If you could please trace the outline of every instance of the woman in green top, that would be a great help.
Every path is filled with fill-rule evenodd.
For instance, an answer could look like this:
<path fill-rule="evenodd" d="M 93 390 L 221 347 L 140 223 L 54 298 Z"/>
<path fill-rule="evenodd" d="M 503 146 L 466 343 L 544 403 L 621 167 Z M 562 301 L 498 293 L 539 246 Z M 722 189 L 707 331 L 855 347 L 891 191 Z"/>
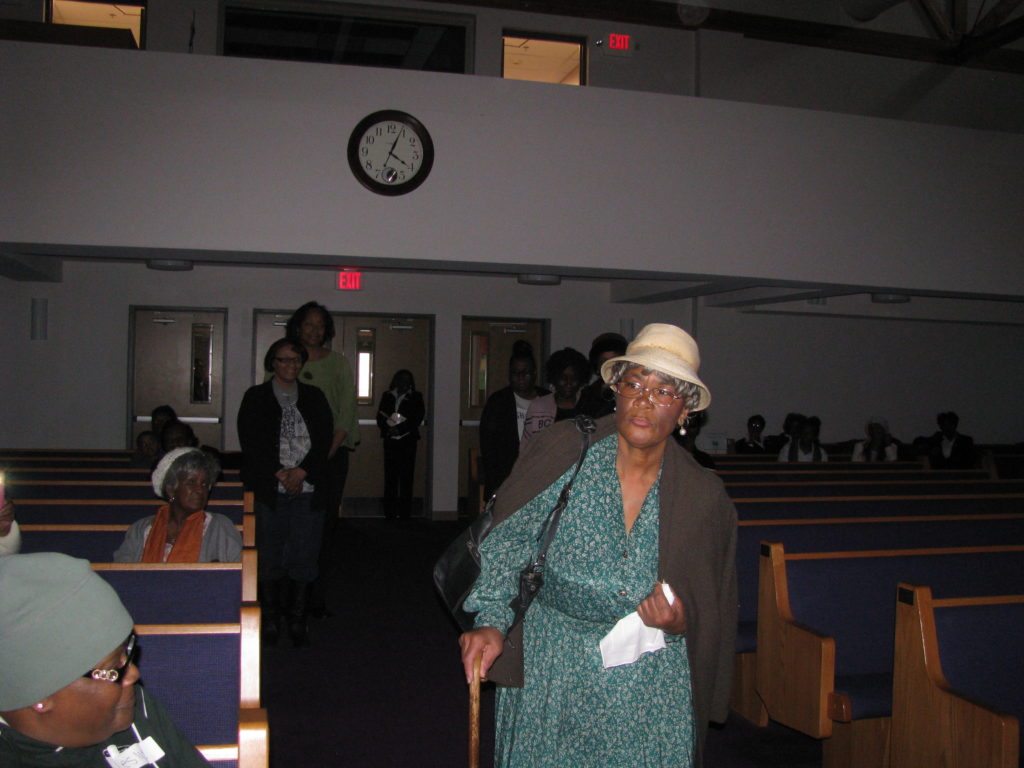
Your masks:
<path fill-rule="evenodd" d="M 335 324 L 326 307 L 312 300 L 299 307 L 293 314 L 286 325 L 286 336 L 299 339 L 309 356 L 300 375 L 302 381 L 320 389 L 326 397 L 333 415 L 333 437 L 328 456 L 330 484 L 326 499 L 325 527 L 322 540 L 318 576 L 311 595 L 310 616 L 327 615 L 324 593 L 325 577 L 332 565 L 331 556 L 340 506 L 349 466 L 349 454 L 360 441 L 354 380 L 349 362 L 343 354 L 331 350 L 328 346 L 335 336 Z"/>

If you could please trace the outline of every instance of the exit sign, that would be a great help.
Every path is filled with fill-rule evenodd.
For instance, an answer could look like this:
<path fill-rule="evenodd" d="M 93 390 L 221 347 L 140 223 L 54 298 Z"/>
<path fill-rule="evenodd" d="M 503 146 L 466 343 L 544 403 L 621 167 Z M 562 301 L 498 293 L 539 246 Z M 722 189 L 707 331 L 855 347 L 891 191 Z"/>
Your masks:
<path fill-rule="evenodd" d="M 603 49 L 609 54 L 624 56 L 631 56 L 635 46 L 635 42 L 631 35 L 618 33 L 608 33 Z"/>
<path fill-rule="evenodd" d="M 358 271 L 342 271 L 338 273 L 337 286 L 337 290 L 361 290 L 361 281 L 362 273 Z"/>

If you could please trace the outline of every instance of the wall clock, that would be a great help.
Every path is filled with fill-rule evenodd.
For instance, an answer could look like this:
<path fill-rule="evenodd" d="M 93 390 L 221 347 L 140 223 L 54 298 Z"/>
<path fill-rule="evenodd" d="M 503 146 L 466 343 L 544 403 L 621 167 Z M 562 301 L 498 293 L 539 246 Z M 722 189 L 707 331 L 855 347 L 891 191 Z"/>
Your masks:
<path fill-rule="evenodd" d="M 379 194 L 393 196 L 411 192 L 422 184 L 432 168 L 434 157 L 433 143 L 425 127 L 414 117 L 399 110 L 382 110 L 369 115 L 359 122 L 353 130 L 348 143 L 348 161 L 354 176 L 368 189 Z"/>

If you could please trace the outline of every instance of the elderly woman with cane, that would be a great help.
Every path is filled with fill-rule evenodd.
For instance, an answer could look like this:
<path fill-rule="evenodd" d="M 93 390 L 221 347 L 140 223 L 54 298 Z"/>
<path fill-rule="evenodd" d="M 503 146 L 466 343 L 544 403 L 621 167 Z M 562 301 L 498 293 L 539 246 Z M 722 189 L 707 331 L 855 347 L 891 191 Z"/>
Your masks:
<path fill-rule="evenodd" d="M 622 355 L 604 362 L 600 374 L 615 394 L 616 413 L 600 419 L 545 558 L 544 582 L 523 620 L 523 688 L 499 687 L 496 716 L 495 766 L 656 767 L 699 766 L 707 722 L 724 720 L 728 712 L 737 610 L 735 566 L 736 512 L 717 477 L 699 466 L 670 436 L 692 412 L 707 408 L 711 394 L 698 376 L 699 355 L 695 340 L 674 325 L 654 324 L 645 327 Z M 460 637 L 465 677 L 472 684 L 478 659 L 483 679 L 501 653 L 512 618 L 519 571 L 535 555 L 538 533 L 577 460 L 580 446 L 572 422 L 560 422 L 536 435 L 497 494 L 493 527 L 481 545 L 481 573 L 464 607 L 476 613 L 475 628 Z"/>

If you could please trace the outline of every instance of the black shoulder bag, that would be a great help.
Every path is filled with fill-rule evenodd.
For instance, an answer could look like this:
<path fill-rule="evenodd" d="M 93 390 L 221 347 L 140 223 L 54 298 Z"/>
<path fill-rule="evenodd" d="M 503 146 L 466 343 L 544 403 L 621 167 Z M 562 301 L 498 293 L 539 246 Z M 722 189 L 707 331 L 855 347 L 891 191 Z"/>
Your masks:
<path fill-rule="evenodd" d="M 538 539 L 540 543 L 536 555 L 520 572 L 518 593 L 509 604 L 515 615 L 505 636 L 504 650 L 488 672 L 488 679 L 499 685 L 514 687 L 523 687 L 523 658 L 522 621 L 529 606 L 543 584 L 543 572 L 548 549 L 556 533 L 562 511 L 566 507 L 573 482 L 583 463 L 590 443 L 590 438 L 596 427 L 592 418 L 579 414 L 574 420 L 581 437 L 581 449 L 574 471 L 560 492 L 557 503 L 549 513 Z M 450 544 L 435 565 L 433 572 L 436 587 L 455 620 L 464 631 L 472 630 L 475 616 L 464 610 L 463 603 L 473 588 L 480 573 L 480 545 L 493 526 L 493 496 L 482 514 Z"/>

